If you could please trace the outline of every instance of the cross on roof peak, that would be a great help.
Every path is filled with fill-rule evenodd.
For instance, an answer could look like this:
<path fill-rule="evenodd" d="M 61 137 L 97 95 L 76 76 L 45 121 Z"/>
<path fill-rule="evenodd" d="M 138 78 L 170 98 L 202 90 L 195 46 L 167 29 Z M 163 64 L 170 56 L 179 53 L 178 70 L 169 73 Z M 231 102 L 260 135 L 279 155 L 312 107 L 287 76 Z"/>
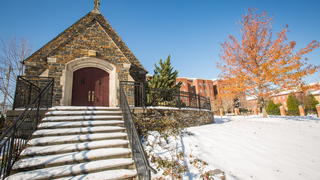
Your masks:
<path fill-rule="evenodd" d="M 92 12 L 96 13 L 100 13 L 100 4 L 101 4 L 100 0 L 94 0 L 94 8 Z"/>

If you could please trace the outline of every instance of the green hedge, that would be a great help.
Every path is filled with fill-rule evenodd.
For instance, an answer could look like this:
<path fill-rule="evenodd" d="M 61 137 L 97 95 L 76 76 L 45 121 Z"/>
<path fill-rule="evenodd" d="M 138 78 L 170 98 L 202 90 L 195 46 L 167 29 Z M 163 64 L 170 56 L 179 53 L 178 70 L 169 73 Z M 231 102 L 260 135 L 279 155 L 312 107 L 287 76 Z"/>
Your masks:
<path fill-rule="evenodd" d="M 270 115 L 280 115 L 280 111 L 279 106 L 280 108 L 281 104 L 275 104 L 272 100 L 270 101 L 269 101 L 267 105 L 266 110 L 269 116 Z"/>
<path fill-rule="evenodd" d="M 287 102 L 288 113 L 286 113 L 290 116 L 299 116 L 299 103 L 298 99 L 293 95 L 291 93 L 288 97 Z"/>
<path fill-rule="evenodd" d="M 320 103 L 316 100 L 316 98 L 311 94 L 310 94 L 306 96 L 304 102 L 305 109 L 307 114 L 312 113 L 312 114 L 316 114 L 317 113 L 316 109 L 316 105 Z"/>

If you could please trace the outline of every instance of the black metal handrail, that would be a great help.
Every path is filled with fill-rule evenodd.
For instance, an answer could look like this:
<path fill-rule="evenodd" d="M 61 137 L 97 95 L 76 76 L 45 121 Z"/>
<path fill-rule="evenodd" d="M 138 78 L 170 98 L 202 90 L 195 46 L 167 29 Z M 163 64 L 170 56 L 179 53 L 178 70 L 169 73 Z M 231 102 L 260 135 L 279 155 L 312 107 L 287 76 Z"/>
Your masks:
<path fill-rule="evenodd" d="M 0 172 L 0 178 L 3 179 L 10 175 L 10 172 L 14 163 L 18 158 L 23 149 L 25 148 L 28 141 L 31 137 L 33 132 L 36 130 L 40 120 L 39 109 L 44 107 L 48 108 L 52 105 L 47 102 L 43 104 L 42 99 L 46 99 L 48 96 L 52 96 L 52 93 L 54 82 L 52 78 L 39 92 L 33 100 L 32 98 L 32 102 L 27 105 L 24 110 L 12 124 L 1 134 L 0 139 L 0 158 L 1 163 Z M 28 86 L 32 86 L 29 81 L 24 81 Z M 26 123 L 30 121 L 32 123 Z"/>
<path fill-rule="evenodd" d="M 171 90 L 151 88 L 146 87 L 145 83 L 141 82 L 127 81 L 120 81 L 120 85 L 124 90 L 126 94 L 129 105 L 130 106 L 138 107 L 155 106 L 173 107 L 180 108 L 193 108 L 211 110 L 211 102 L 209 98 L 200 95 L 195 93 L 188 92 L 176 90 Z"/>
<path fill-rule="evenodd" d="M 149 106 L 163 106 L 167 107 L 188 108 L 193 108 L 211 110 L 211 103 L 209 98 L 202 96 L 198 94 L 182 91 L 177 90 L 173 90 L 155 89 L 151 88 L 147 89 L 147 98 L 146 105 Z"/>
<path fill-rule="evenodd" d="M 137 131 L 134 124 L 131 112 L 124 89 L 120 85 L 120 107 L 123 113 L 126 129 L 128 134 L 128 138 L 130 143 L 133 156 L 138 174 L 139 179 L 142 180 L 150 180 L 151 178 L 151 171 L 155 172 L 156 174 L 156 170 L 151 167 L 147 159 L 147 156 L 142 145 Z"/>
<path fill-rule="evenodd" d="M 142 107 L 144 107 L 146 102 L 145 86 L 143 82 L 129 81 L 122 81 L 121 80 L 120 85 L 124 91 L 127 96 L 127 99 L 129 106 Z M 128 98 L 129 97 L 131 98 Z"/>
<path fill-rule="evenodd" d="M 46 87 L 48 83 L 49 83 L 54 79 L 52 78 L 47 77 L 27 76 L 18 76 L 16 86 L 15 96 L 14 98 L 13 109 L 21 108 L 25 108 L 39 95 L 40 91 Z M 45 107 L 47 103 L 52 105 L 52 95 L 42 98 L 42 101 L 41 106 Z"/>

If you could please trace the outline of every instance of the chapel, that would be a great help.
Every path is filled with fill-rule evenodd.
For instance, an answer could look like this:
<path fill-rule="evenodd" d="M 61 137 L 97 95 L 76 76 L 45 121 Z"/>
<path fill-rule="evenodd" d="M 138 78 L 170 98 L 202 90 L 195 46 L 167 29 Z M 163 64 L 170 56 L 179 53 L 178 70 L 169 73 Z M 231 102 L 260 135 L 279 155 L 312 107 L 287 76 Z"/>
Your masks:
<path fill-rule="evenodd" d="M 101 106 L 114 107 L 119 106 L 119 81 L 128 81 L 145 82 L 147 71 L 119 36 L 100 12 L 100 3 L 95 5 L 94 9 L 57 36 L 34 53 L 23 62 L 25 66 L 25 76 L 32 76 L 49 77 L 54 78 L 53 101 L 53 106 Z"/>

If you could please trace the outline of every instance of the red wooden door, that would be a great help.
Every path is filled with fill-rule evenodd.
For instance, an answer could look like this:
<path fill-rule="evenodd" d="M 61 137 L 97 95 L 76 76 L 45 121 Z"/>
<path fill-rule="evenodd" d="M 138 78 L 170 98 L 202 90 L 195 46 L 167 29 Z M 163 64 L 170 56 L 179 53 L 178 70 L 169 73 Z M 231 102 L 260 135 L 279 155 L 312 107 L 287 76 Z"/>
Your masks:
<path fill-rule="evenodd" d="M 75 106 L 109 106 L 109 74 L 101 69 L 88 67 L 90 68 L 83 68 L 78 70 L 73 73 L 73 80 L 72 101 L 72 105 Z"/>

